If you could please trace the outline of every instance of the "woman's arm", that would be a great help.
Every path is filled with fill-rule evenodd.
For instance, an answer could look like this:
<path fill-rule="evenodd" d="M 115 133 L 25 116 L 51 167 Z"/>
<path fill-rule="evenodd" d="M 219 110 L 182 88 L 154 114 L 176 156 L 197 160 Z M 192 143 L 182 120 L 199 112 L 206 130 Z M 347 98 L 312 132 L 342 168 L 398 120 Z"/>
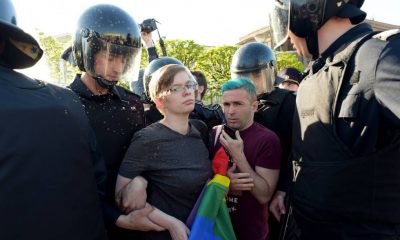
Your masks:
<path fill-rule="evenodd" d="M 156 208 L 148 215 L 150 220 L 156 224 L 168 230 L 173 240 L 187 240 L 189 235 L 190 231 L 185 224 L 181 221 L 167 214 Z"/>
<path fill-rule="evenodd" d="M 136 209 L 140 209 L 144 207 L 146 203 L 147 197 L 146 189 L 147 187 L 147 181 L 144 177 L 138 176 L 132 179 L 128 178 L 118 175 L 116 183 L 115 194 L 115 200 L 117 205 L 124 213 L 128 213 Z"/>

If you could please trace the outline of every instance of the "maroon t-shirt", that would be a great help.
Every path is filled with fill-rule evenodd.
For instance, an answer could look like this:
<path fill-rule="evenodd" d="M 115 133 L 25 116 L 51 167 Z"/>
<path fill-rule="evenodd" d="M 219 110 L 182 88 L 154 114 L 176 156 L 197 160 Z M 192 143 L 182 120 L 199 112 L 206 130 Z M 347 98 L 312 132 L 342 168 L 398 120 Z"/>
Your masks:
<path fill-rule="evenodd" d="M 238 240 L 265 240 L 268 234 L 268 204 L 260 204 L 252 194 L 248 191 L 243 191 L 236 193 L 229 193 L 227 201 L 228 206 L 234 230 Z M 261 125 L 254 122 L 250 127 L 240 132 L 240 135 L 244 143 L 244 153 L 248 162 L 253 169 L 254 170 L 256 166 L 269 169 L 280 169 L 281 147 L 279 139 L 275 133 Z M 212 147 L 212 152 L 214 152 L 221 146 L 218 141 L 216 145 Z M 215 138 L 216 128 L 214 128 L 212 133 L 213 141 Z"/>

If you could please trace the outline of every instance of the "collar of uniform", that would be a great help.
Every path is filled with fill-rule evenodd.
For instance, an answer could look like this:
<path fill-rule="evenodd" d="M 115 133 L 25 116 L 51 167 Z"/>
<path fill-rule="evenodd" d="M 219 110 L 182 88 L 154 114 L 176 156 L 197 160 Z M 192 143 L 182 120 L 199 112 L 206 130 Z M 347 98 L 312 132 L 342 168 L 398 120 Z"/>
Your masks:
<path fill-rule="evenodd" d="M 362 23 L 352 28 L 341 36 L 333 43 L 322 53 L 320 58 L 324 59 L 325 60 L 330 57 L 334 57 L 332 56 L 343 46 L 348 44 L 363 33 L 371 32 L 372 30 L 371 26 L 370 25 L 366 23 Z"/>
<path fill-rule="evenodd" d="M 321 56 L 311 63 L 310 68 L 309 67 L 311 74 L 315 73 L 321 69 L 325 64 L 328 58 L 329 59 L 333 59 L 333 57 L 336 53 L 339 50 L 344 46 L 346 46 L 355 39 L 359 36 L 364 33 L 371 32 L 372 30 L 371 26 L 370 25 L 366 23 L 362 23 L 352 28 L 341 36 L 326 49 L 321 55 Z"/>
<path fill-rule="evenodd" d="M 196 98 L 195 102 L 196 104 L 203 105 L 203 102 L 201 100 L 197 100 Z"/>
<path fill-rule="evenodd" d="M 15 88 L 28 89 L 35 89 L 42 88 L 47 84 L 42 81 L 30 78 L 26 76 L 25 75 L 3 66 L 0 66 L 0 85 L 2 81 L 3 82 L 6 82 L 11 85 L 17 87 Z"/>
<path fill-rule="evenodd" d="M 278 92 L 287 92 L 289 91 L 285 89 L 281 89 L 277 87 L 275 87 L 273 91 L 264 93 L 260 96 L 257 99 L 261 105 L 277 105 L 281 103 L 281 102 L 277 100 L 279 99 L 273 96 L 276 94 L 278 94 Z"/>
<path fill-rule="evenodd" d="M 69 87 L 75 92 L 79 94 L 81 96 L 87 98 L 91 98 L 95 96 L 83 82 L 81 79 L 81 74 L 77 74 L 72 82 Z M 110 92 L 111 93 L 106 93 L 117 97 L 120 99 L 126 100 L 127 98 L 126 94 L 119 90 L 117 86 L 113 86 L 113 87 Z"/>

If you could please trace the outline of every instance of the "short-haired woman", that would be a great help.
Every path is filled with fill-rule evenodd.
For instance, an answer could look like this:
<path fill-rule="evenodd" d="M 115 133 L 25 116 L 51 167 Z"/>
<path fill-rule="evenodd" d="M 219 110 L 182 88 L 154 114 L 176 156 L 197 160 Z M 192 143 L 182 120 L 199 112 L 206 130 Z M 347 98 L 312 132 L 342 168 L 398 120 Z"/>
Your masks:
<path fill-rule="evenodd" d="M 135 134 L 125 157 L 121 165 L 117 182 L 116 191 L 124 187 L 135 177 L 140 175 L 146 178 L 148 182 L 147 189 L 147 202 L 155 207 L 155 210 L 148 215 L 150 221 L 168 230 L 170 234 L 166 231 L 160 232 L 152 231 L 143 233 L 145 239 L 187 239 L 188 231 L 184 223 L 197 199 L 206 181 L 212 176 L 211 163 L 208 157 L 208 152 L 202 140 L 199 131 L 189 122 L 189 114 L 193 110 L 195 102 L 194 90 L 196 90 L 197 84 L 193 77 L 186 67 L 179 65 L 172 64 L 162 67 L 153 77 L 149 86 L 150 95 L 160 112 L 164 115 L 163 119 L 143 129 Z"/>

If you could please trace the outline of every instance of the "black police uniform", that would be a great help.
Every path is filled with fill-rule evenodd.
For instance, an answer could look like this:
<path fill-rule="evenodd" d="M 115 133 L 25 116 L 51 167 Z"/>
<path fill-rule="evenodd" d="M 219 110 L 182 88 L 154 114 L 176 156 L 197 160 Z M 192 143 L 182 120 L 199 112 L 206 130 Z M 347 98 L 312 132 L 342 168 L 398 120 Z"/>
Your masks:
<path fill-rule="evenodd" d="M 258 98 L 259 103 L 257 112 L 255 113 L 254 120 L 277 134 L 281 142 L 282 150 L 282 158 L 280 175 L 277 190 L 287 192 L 292 176 L 290 169 L 291 169 L 291 162 L 288 161 L 291 150 L 292 142 L 292 130 L 293 116 L 295 109 L 295 100 L 296 98 L 294 92 L 284 89 L 276 88 L 270 93 L 265 93 Z"/>
<path fill-rule="evenodd" d="M 145 118 L 146 126 L 151 125 L 151 124 L 160 121 L 162 118 L 163 120 L 163 115 L 159 112 L 155 104 L 156 103 L 151 102 L 149 105 L 149 108 L 145 110 Z"/>
<path fill-rule="evenodd" d="M 39 81 L 31 79 L 10 69 L 0 66 L 0 163 L 1 167 L 0 180 L 0 238 L 5 239 L 105 239 L 105 234 L 102 215 L 97 193 L 93 160 L 94 145 L 90 141 L 90 126 L 78 98 L 72 91 Z"/>
<path fill-rule="evenodd" d="M 225 122 L 225 118 L 221 107 L 219 104 L 216 104 L 204 105 L 202 101 L 196 99 L 195 103 L 195 107 L 194 109 L 189 116 L 190 119 L 197 119 L 202 121 L 207 124 L 208 129 L 210 130 L 215 126 L 222 124 Z"/>
<path fill-rule="evenodd" d="M 149 47 L 148 49 L 147 47 L 148 59 L 148 63 L 152 62 L 153 60 L 158 58 L 159 57 L 157 52 L 156 47 Z"/>
<path fill-rule="evenodd" d="M 335 41 L 312 65 L 309 74 L 303 81 L 297 94 L 297 111 L 294 119 L 293 140 L 293 159 L 296 163 L 295 179 L 292 195 L 295 219 L 302 231 L 302 239 L 312 240 L 317 239 L 333 240 L 342 239 L 393 239 L 400 236 L 400 180 L 399 176 L 400 166 L 400 34 L 395 35 L 383 40 L 372 37 L 371 28 L 366 24 L 360 24 L 350 30 Z"/>
<path fill-rule="evenodd" d="M 92 93 L 81 80 L 81 77 L 78 73 L 70 87 L 73 91 L 78 94 L 86 112 L 96 136 L 100 151 L 104 158 L 106 165 L 107 172 L 106 191 L 106 199 L 102 203 L 103 210 L 110 238 L 115 239 L 124 239 L 124 237 L 135 236 L 134 232 L 114 227 L 115 223 L 121 213 L 115 205 L 114 196 L 116 180 L 120 165 L 126 151 L 129 146 L 133 134 L 144 127 L 144 119 L 143 106 L 138 96 L 127 90 L 119 86 L 115 86 L 106 94 L 97 96 Z"/>
<path fill-rule="evenodd" d="M 289 156 L 291 151 L 292 141 L 292 130 L 293 116 L 295 109 L 295 96 L 294 92 L 284 89 L 276 88 L 270 93 L 265 93 L 258 98 L 259 103 L 257 111 L 254 116 L 254 121 L 259 123 L 276 133 L 280 140 L 282 148 L 282 157 L 279 180 L 278 178 L 277 190 L 288 193 L 292 177 L 292 164 L 289 160 Z M 269 235 L 269 239 L 279 239 L 280 232 L 284 221 L 278 222 L 274 217 L 270 217 L 268 225 L 270 230 Z"/>

